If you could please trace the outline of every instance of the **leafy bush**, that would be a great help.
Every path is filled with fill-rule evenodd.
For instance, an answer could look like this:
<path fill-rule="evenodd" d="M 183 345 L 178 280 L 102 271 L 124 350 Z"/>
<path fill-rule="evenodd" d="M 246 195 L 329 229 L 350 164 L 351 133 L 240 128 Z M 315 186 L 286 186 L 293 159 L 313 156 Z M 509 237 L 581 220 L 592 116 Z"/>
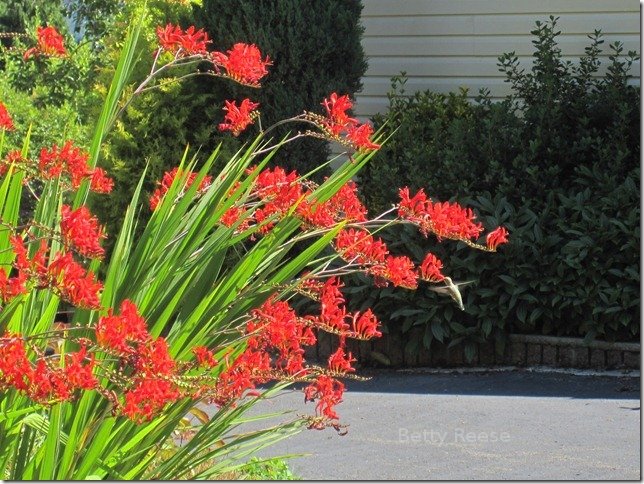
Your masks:
<path fill-rule="evenodd" d="M 227 47 L 239 41 L 261 45 L 266 52 L 270 52 L 273 66 L 259 93 L 240 86 L 229 87 L 227 98 L 249 96 L 259 103 L 262 110 L 262 123 L 270 125 L 295 113 L 318 110 L 320 100 L 330 92 L 347 93 L 351 96 L 362 88 L 360 80 L 368 65 L 360 42 L 363 30 L 359 23 L 362 5 L 360 0 L 321 0 L 303 5 L 299 0 L 242 0 L 231 2 L 224 0 L 204 0 L 202 8 L 196 14 L 202 25 L 211 34 L 216 48 Z M 296 169 L 299 173 L 306 173 L 326 162 L 329 154 L 328 141 L 316 139 L 301 139 L 284 148 L 278 163 L 288 170 Z M 277 140 L 283 137 L 290 127 L 282 127 L 273 132 Z M 316 175 L 318 179 L 329 171 L 325 170 Z M 248 140 L 247 136 L 241 136 L 242 140 Z M 204 85 L 204 90 L 212 89 Z"/>
<path fill-rule="evenodd" d="M 460 248 L 448 254 L 439 246 L 435 251 L 454 280 L 474 281 L 463 287 L 465 311 L 458 311 L 443 300 L 437 308 L 436 294 L 418 291 L 406 294 L 368 290 L 358 281 L 353 289 L 363 305 L 372 305 L 380 316 L 391 321 L 390 327 L 407 331 L 413 326 L 425 327 L 424 345 L 428 347 L 435 340 L 465 345 L 466 354 L 473 355 L 473 343 L 492 338 L 502 347 L 507 332 L 579 336 L 612 340 L 635 340 L 639 339 L 640 148 L 639 89 L 627 84 L 629 67 L 636 58 L 633 52 L 623 55 L 621 44 L 615 42 L 605 78 L 598 77 L 602 39 L 600 31 L 595 31 L 585 54 L 576 65 L 563 60 L 557 42 L 556 18 L 536 23 L 534 67 L 524 71 L 513 52 L 499 57 L 499 65 L 512 87 L 512 94 L 495 104 L 483 90 L 474 104 L 467 101 L 466 91 L 446 95 L 424 91 L 404 98 L 404 74 L 393 79 L 389 113 L 375 117 L 377 126 L 388 120 L 399 127 L 394 136 L 360 175 L 359 186 L 368 206 L 381 211 L 397 199 L 393 186 L 429 187 L 431 195 L 443 200 L 452 197 L 475 208 L 484 223 L 508 227 L 511 242 L 493 259 Z M 397 246 L 420 255 L 434 243 L 410 230 L 405 237 L 397 236 Z M 383 230 L 387 241 L 392 236 Z"/>
<path fill-rule="evenodd" d="M 236 479 L 251 480 L 299 480 L 301 479 L 293 475 L 287 464 L 284 460 L 278 459 L 261 460 L 254 456 L 245 466 L 241 468 L 241 472 L 240 476 L 236 476 Z"/>

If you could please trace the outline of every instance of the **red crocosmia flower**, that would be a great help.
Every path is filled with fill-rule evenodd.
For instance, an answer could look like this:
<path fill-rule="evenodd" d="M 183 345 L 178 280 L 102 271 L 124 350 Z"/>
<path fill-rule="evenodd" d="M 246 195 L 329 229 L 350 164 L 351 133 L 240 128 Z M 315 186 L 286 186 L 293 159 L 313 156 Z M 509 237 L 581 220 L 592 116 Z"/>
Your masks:
<path fill-rule="evenodd" d="M 43 360 L 39 360 L 36 364 L 31 386 L 28 392 L 30 398 L 41 403 L 47 404 L 53 401 L 65 401 L 71 399 L 74 388 L 70 384 L 62 368 L 50 368 Z"/>
<path fill-rule="evenodd" d="M 28 292 L 26 285 L 28 279 L 26 273 L 22 271 L 19 272 L 17 276 L 8 278 L 4 270 L 5 269 L 0 269 L 0 296 L 5 303 L 20 295 L 25 294 Z"/>
<path fill-rule="evenodd" d="M 12 119 L 5 105 L 0 101 L 0 129 L 8 131 L 11 131 L 15 129 Z"/>
<path fill-rule="evenodd" d="M 219 124 L 218 128 L 222 131 L 230 130 L 234 136 L 238 136 L 248 125 L 252 124 L 259 113 L 254 110 L 260 105 L 247 99 L 243 99 L 239 106 L 236 105 L 234 101 L 225 100 L 225 107 L 223 108 L 226 113 L 224 118 L 224 122 Z"/>
<path fill-rule="evenodd" d="M 336 249 L 345 260 L 367 265 L 384 263 L 388 254 L 388 250 L 386 244 L 380 239 L 375 239 L 367 230 L 350 228 L 341 230 L 336 237 L 335 242 Z"/>
<path fill-rule="evenodd" d="M 268 381 L 267 375 L 271 373 L 271 358 L 269 353 L 263 350 L 259 351 L 253 349 L 252 339 L 250 339 L 248 348 L 235 360 L 231 366 L 221 373 L 217 382 L 216 395 L 213 400 L 217 405 L 222 405 L 230 402 L 242 397 L 244 393 L 255 388 L 256 384 L 260 384 Z"/>
<path fill-rule="evenodd" d="M 325 283 L 320 296 L 321 310 L 320 319 L 322 323 L 337 330 L 343 331 L 350 328 L 346 321 L 346 310 L 344 306 L 345 300 L 340 290 L 342 285 L 338 278 L 333 277 L 328 279 Z"/>
<path fill-rule="evenodd" d="M 155 340 L 149 341 L 142 345 L 140 345 L 136 354 L 136 361 L 135 366 L 138 373 L 144 375 L 160 375 L 169 376 L 173 375 L 176 369 L 176 363 L 170 355 L 168 345 L 164 338 L 156 338 Z"/>
<path fill-rule="evenodd" d="M 266 67 L 272 65 L 268 55 L 263 61 L 260 50 L 253 44 L 238 43 L 225 53 L 219 52 L 215 52 L 211 53 L 211 59 L 216 68 L 223 67 L 226 71 L 225 75 L 240 83 L 256 87 L 260 86 L 259 82 L 268 72 Z"/>
<path fill-rule="evenodd" d="M 311 401 L 318 400 L 316 407 L 316 413 L 329 419 L 334 420 L 340 419 L 335 411 L 335 406 L 342 402 L 342 398 L 345 388 L 343 383 L 326 375 L 319 375 L 316 380 L 304 389 L 305 401 Z"/>
<path fill-rule="evenodd" d="M 441 272 L 443 265 L 441 261 L 434 254 L 428 253 L 421 264 L 419 268 L 420 278 L 427 281 L 432 282 L 439 282 L 444 281 L 445 277 Z"/>
<path fill-rule="evenodd" d="M 107 174 L 103 169 L 99 168 L 95 168 L 92 172 L 90 182 L 90 189 L 96 193 L 106 194 L 111 192 L 113 188 L 114 182 Z"/>
<path fill-rule="evenodd" d="M 26 60 L 33 56 L 42 55 L 53 57 L 62 57 L 66 55 L 66 50 L 64 44 L 64 40 L 62 36 L 54 27 L 49 26 L 47 27 L 37 27 L 37 47 L 29 49 L 24 53 L 23 57 Z"/>
<path fill-rule="evenodd" d="M 164 174 L 161 181 L 157 183 L 157 187 L 150 198 L 150 207 L 153 212 L 155 210 L 162 199 L 174 182 L 175 178 L 184 176 L 184 172 L 177 167 L 176 167 Z M 198 187 L 198 192 L 201 192 L 207 189 L 212 184 L 212 178 L 209 176 L 205 176 L 200 183 Z M 198 173 L 188 171 L 185 188 L 186 190 L 191 187 L 198 175 Z"/>
<path fill-rule="evenodd" d="M 336 220 L 334 214 L 328 201 L 323 203 L 311 202 L 304 200 L 297 206 L 296 212 L 303 220 L 307 224 L 313 227 L 322 228 L 330 228 L 336 224 Z"/>
<path fill-rule="evenodd" d="M 176 53 L 180 47 L 183 33 L 181 27 L 172 25 L 170 22 L 163 28 L 158 26 L 156 30 L 158 40 L 161 47 L 165 50 Z"/>
<path fill-rule="evenodd" d="M 46 179 L 56 178 L 65 172 L 70 177 L 72 188 L 77 189 L 85 178 L 90 177 L 94 171 L 89 169 L 87 162 L 90 154 L 73 145 L 73 141 L 68 141 L 60 148 L 54 144 L 51 149 L 42 148 L 41 150 L 38 164 L 41 176 Z"/>
<path fill-rule="evenodd" d="M 83 365 L 87 359 L 87 350 L 85 346 L 82 346 L 78 352 L 69 354 L 67 356 L 70 361 L 66 365 L 64 369 L 65 377 L 70 387 L 88 390 L 94 389 L 98 385 L 98 381 L 94 375 L 93 371 L 95 364 L 95 357 L 93 354 L 87 363 L 88 364 Z"/>
<path fill-rule="evenodd" d="M 98 322 L 95 329 L 97 342 L 100 346 L 115 350 L 120 353 L 130 353 L 135 350 L 128 344 L 131 342 L 142 344 L 150 339 L 145 320 L 138 312 L 136 305 L 131 301 L 126 299 L 121 303 L 119 316 L 114 316 L 110 308 L 108 316 L 101 317 Z"/>
<path fill-rule="evenodd" d="M 347 111 L 351 109 L 353 105 L 348 95 L 339 96 L 334 92 L 327 98 L 325 98 L 322 104 L 325 108 L 327 113 L 327 120 L 324 126 L 335 136 L 339 136 L 341 132 L 349 127 L 354 126 L 359 122 L 355 119 L 348 116 Z"/>
<path fill-rule="evenodd" d="M 302 218 L 305 223 L 314 227 L 323 228 L 328 228 L 343 220 L 351 222 L 362 222 L 366 221 L 367 210 L 357 196 L 357 187 L 353 181 L 348 181 L 328 200 L 322 203 L 303 200 L 297 207 L 297 214 Z"/>
<path fill-rule="evenodd" d="M 413 197 L 410 197 L 408 188 L 404 188 L 400 190 L 401 201 L 398 206 L 398 213 L 401 218 L 417 224 L 421 232 L 426 236 L 430 232 L 434 233 L 439 239 L 443 237 L 460 240 L 477 239 L 483 229 L 482 224 L 475 222 L 475 215 L 471 209 L 466 209 L 456 203 L 444 202 L 438 202 L 434 203 L 428 200 L 422 189 Z"/>
<path fill-rule="evenodd" d="M 61 212 L 62 216 L 60 225 L 64 243 L 68 246 L 74 247 L 82 255 L 92 258 L 102 258 L 104 254 L 104 250 L 99 243 L 106 237 L 96 217 L 92 216 L 89 210 L 86 206 L 82 206 L 73 211 L 69 205 L 63 205 Z"/>
<path fill-rule="evenodd" d="M 492 250 L 496 250 L 496 248 L 500 245 L 508 242 L 508 231 L 503 227 L 499 227 L 488 234 L 486 238 L 486 243 L 488 248 Z"/>
<path fill-rule="evenodd" d="M 21 390 L 26 391 L 30 385 L 34 372 L 30 362 L 27 356 L 25 344 L 23 338 L 15 334 L 6 333 L 4 336 L 0 337 L 0 389 L 5 389 L 11 387 Z"/>
<path fill-rule="evenodd" d="M 387 256 L 384 264 L 371 267 L 369 272 L 378 277 L 383 278 L 397 286 L 413 289 L 417 288 L 417 275 L 415 271 L 413 262 L 406 256 Z"/>
<path fill-rule="evenodd" d="M 352 331 L 364 339 L 369 339 L 382 336 L 382 334 L 378 329 L 380 323 L 376 317 L 370 309 L 368 309 L 363 314 L 357 313 L 353 316 Z"/>
<path fill-rule="evenodd" d="M 315 336 L 309 328 L 305 327 L 304 323 L 298 319 L 295 312 L 286 301 L 276 301 L 271 298 L 259 307 L 251 312 L 252 319 L 247 323 L 246 332 L 254 336 L 249 343 L 249 349 L 269 351 L 274 348 L 278 353 L 278 357 L 275 363 L 275 368 L 284 369 L 291 374 L 303 371 L 303 344 L 314 344 Z"/>
<path fill-rule="evenodd" d="M 199 54 L 203 55 L 207 54 L 207 44 L 211 43 L 206 32 L 202 29 L 196 30 L 195 26 L 190 26 L 183 34 L 181 38 L 181 48 L 189 55 L 195 55 Z"/>
<path fill-rule="evenodd" d="M 352 362 L 357 361 L 352 356 L 351 352 L 345 354 L 344 347 L 340 347 L 328 358 L 328 366 L 331 371 L 337 373 L 346 373 L 355 372 L 355 369 L 351 365 Z"/>
<path fill-rule="evenodd" d="M 422 214 L 424 212 L 427 201 L 427 197 L 422 188 L 412 197 L 410 197 L 409 188 L 405 187 L 399 190 L 399 194 L 401 201 L 399 204 L 398 212 L 399 216 L 404 218 L 410 215 Z"/>
<path fill-rule="evenodd" d="M 122 409 L 122 413 L 131 420 L 135 422 L 140 423 L 151 419 L 162 410 L 169 403 L 177 401 L 181 397 L 181 393 L 177 387 L 173 382 L 163 378 L 154 376 L 150 377 L 144 377 L 136 380 L 134 386 L 124 394 L 124 404 Z"/>
<path fill-rule="evenodd" d="M 73 260 L 71 253 L 68 252 L 63 254 L 58 254 L 50 264 L 48 270 L 48 275 L 52 284 L 59 292 L 62 298 L 76 306 L 89 309 L 100 309 L 100 301 L 99 294 L 103 286 L 101 282 L 95 279 L 93 272 L 86 272 L 82 266 Z"/>
<path fill-rule="evenodd" d="M 359 199 L 357 194 L 358 190 L 357 186 L 352 180 L 348 180 L 333 196 L 329 201 L 330 208 L 334 213 L 336 220 L 345 220 L 351 222 L 365 222 L 367 219 L 367 209 Z"/>
<path fill-rule="evenodd" d="M 238 222 L 245 212 L 245 209 L 238 207 L 232 207 L 226 210 L 220 219 L 220 222 L 227 227 L 231 227 Z M 236 231 L 241 232 L 249 228 L 251 223 L 254 221 L 252 215 L 253 214 L 248 214 L 244 220 L 238 225 Z"/>
<path fill-rule="evenodd" d="M 347 132 L 347 137 L 352 144 L 359 150 L 376 150 L 382 146 L 375 143 L 370 140 L 370 138 L 373 134 L 373 128 L 368 124 L 363 124 L 361 125 L 349 128 Z"/>
<path fill-rule="evenodd" d="M 175 55 L 180 52 L 181 56 L 199 55 L 203 55 L 207 54 L 207 44 L 211 42 L 208 38 L 207 33 L 202 29 L 197 30 L 194 26 L 189 27 L 185 32 L 178 26 L 167 24 L 165 28 L 157 27 L 157 36 L 161 47 Z"/>
<path fill-rule="evenodd" d="M 208 368 L 212 368 L 217 365 L 217 361 L 214 357 L 213 352 L 203 346 L 197 346 L 192 349 L 192 351 L 195 355 L 198 365 Z"/>

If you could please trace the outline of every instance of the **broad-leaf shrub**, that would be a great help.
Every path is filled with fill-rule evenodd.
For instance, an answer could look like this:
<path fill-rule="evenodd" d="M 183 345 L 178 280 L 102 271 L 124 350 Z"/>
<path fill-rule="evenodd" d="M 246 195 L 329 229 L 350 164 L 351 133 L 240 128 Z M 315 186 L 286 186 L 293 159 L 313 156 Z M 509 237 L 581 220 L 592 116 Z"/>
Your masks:
<path fill-rule="evenodd" d="M 414 254 L 433 249 L 450 269 L 453 280 L 463 281 L 464 312 L 437 306 L 437 295 L 431 292 L 374 291 L 358 281 L 352 299 L 357 305 L 369 305 L 395 331 L 406 332 L 415 325 L 425 329 L 423 342 L 428 348 L 434 340 L 454 344 L 465 344 L 466 354 L 474 355 L 474 344 L 490 338 L 501 344 L 508 332 L 577 336 L 615 340 L 639 339 L 639 302 L 640 184 L 639 91 L 628 83 L 630 65 L 637 57 L 631 52 L 624 56 L 619 42 L 610 46 L 612 53 L 602 72 L 599 54 L 603 43 L 599 30 L 592 35 L 584 57 L 574 64 L 563 60 L 557 42 L 556 19 L 537 24 L 535 31 L 535 65 L 524 69 L 512 53 L 499 57 L 499 66 L 512 86 L 512 93 L 500 102 L 494 102 L 483 91 L 475 103 L 468 102 L 465 90 L 444 95 L 426 91 L 404 97 L 404 76 L 394 77 L 389 112 L 374 119 L 377 127 L 388 121 L 398 130 L 360 174 L 361 194 L 367 205 L 378 212 L 396 201 L 395 186 L 427 187 L 427 193 L 438 198 L 451 197 L 474 208 L 486 224 L 507 226 L 513 237 L 499 257 L 486 258 L 461 246 L 448 253 L 413 231 L 403 233 L 383 232 L 383 238 Z"/>
<path fill-rule="evenodd" d="M 133 97 L 158 84 L 160 73 L 204 62 L 210 66 L 205 75 L 258 87 L 271 64 L 255 45 L 238 43 L 226 51 L 211 50 L 205 31 L 171 25 L 157 27 L 158 46 L 149 76 L 131 93 L 125 88 L 134 68 L 141 21 L 131 27 L 88 152 L 71 140 L 41 148 L 37 157 L 30 156 L 28 135 L 21 151 L 5 153 L 0 139 L 0 301 L 0 470 L 6 479 L 168 479 L 217 477 L 240 467 L 249 454 L 302 428 L 344 430 L 335 407 L 343 401 L 344 379 L 356 372 L 347 339 L 367 340 L 380 336 L 379 321 L 370 310 L 348 311 L 342 290 L 342 277 L 360 271 L 379 285 L 414 289 L 427 282 L 439 285 L 461 305 L 459 288 L 444 274 L 441 261 L 429 252 L 416 262 L 406 255 L 392 252 L 374 233 L 383 226 L 409 223 L 426 235 L 460 241 L 469 247 L 492 253 L 507 241 L 508 231 L 501 226 L 486 234 L 471 210 L 457 204 L 430 201 L 422 190 L 400 189 L 396 208 L 370 220 L 351 180 L 381 146 L 371 126 L 349 117 L 350 97 L 331 93 L 315 111 L 305 111 L 283 121 L 300 129 L 290 137 L 274 138 L 271 127 L 262 128 L 258 137 L 229 158 L 216 176 L 207 175 L 220 155 L 217 149 L 199 169 L 187 157 L 160 178 L 148 202 L 152 214 L 139 235 L 134 232 L 145 173 L 141 175 L 110 257 L 104 249 L 105 231 L 85 203 L 90 195 L 108 196 L 115 182 L 97 164 L 105 138 Z M 309 175 L 266 166 L 285 145 L 305 137 L 336 141 L 351 151 L 346 163 L 322 183 L 313 182 Z M 314 415 L 297 417 L 271 428 L 236 434 L 249 407 L 294 382 L 304 383 L 304 401 L 315 401 Z M 261 125 L 259 105 L 248 98 L 226 101 L 220 130 L 237 135 L 253 124 Z M 306 363 L 304 347 L 315 344 L 320 331 L 337 335 L 340 343 L 323 367 Z M 35 180 L 40 182 L 35 210 L 26 223 L 17 221 L 23 187 L 36 193 Z M 164 451 L 191 413 L 201 421 L 184 445 Z M 44 58 L 62 54 L 57 36 L 40 39 L 33 54 Z M 318 302 L 314 311 L 296 313 L 289 302 L 296 293 Z M 0 136 L 15 130 L 10 107 L 0 103 Z M 65 303 L 68 324 L 59 323 L 57 315 Z M 224 264 L 230 251 L 239 251 L 236 264 Z M 194 406 L 211 405 L 213 416 Z M 320 255 L 329 244 L 335 252 L 329 256 Z M 293 256 L 294 244 L 305 246 Z"/>

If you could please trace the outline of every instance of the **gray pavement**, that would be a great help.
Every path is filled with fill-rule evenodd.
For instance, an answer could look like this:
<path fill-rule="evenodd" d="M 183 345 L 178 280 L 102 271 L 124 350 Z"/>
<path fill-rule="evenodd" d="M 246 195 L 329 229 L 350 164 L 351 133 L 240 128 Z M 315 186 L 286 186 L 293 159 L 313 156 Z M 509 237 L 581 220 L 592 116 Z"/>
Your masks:
<path fill-rule="evenodd" d="M 380 371 L 371 373 L 372 379 L 366 382 L 348 381 L 344 402 L 338 409 L 344 423 L 349 425 L 347 435 L 341 436 L 331 429 L 320 431 L 308 430 L 264 450 L 263 457 L 307 452 L 312 455 L 292 459 L 289 464 L 295 475 L 314 480 L 435 479 L 602 479 L 639 480 L 641 475 L 640 458 L 640 393 L 639 378 L 609 376 L 584 376 L 516 371 L 467 374 Z M 293 409 L 300 413 L 314 412 L 313 403 L 303 404 L 302 392 L 292 391 L 255 407 L 264 412 Z"/>

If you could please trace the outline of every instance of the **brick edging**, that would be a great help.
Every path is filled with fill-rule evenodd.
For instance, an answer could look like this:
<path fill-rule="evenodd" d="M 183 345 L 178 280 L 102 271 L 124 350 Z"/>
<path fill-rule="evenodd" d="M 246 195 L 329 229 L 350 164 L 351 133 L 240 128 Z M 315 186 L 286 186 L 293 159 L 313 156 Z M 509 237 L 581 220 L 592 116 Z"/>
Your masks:
<path fill-rule="evenodd" d="M 586 342 L 583 338 L 514 334 L 509 335 L 503 354 L 496 353 L 493 343 L 489 342 L 477 344 L 473 361 L 468 362 L 465 358 L 462 346 L 447 348 L 447 344 L 435 345 L 429 350 L 421 347 L 417 353 L 411 354 L 405 351 L 405 346 L 410 339 L 423 337 L 420 333 L 413 330 L 404 335 L 397 333 L 386 334 L 374 341 L 368 342 L 349 342 L 349 348 L 361 364 L 395 367 L 452 367 L 485 366 L 492 367 L 501 365 L 524 366 L 545 366 L 557 368 L 602 369 L 640 369 L 640 343 L 595 341 Z M 307 357 L 324 362 L 337 347 L 337 337 L 321 333 L 318 344 L 307 351 Z M 383 354 L 386 359 L 383 363 Z"/>

